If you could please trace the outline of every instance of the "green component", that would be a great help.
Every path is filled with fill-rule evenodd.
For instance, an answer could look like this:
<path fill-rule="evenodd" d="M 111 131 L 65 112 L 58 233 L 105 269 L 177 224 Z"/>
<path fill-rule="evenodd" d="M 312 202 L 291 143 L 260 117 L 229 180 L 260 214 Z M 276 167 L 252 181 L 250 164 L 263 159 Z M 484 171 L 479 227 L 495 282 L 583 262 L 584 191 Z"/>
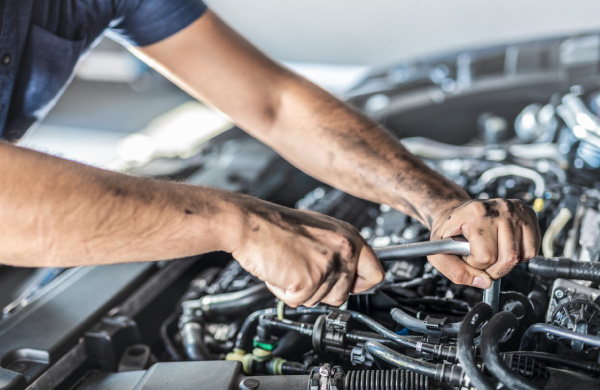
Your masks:
<path fill-rule="evenodd" d="M 267 343 L 261 342 L 256 339 L 254 339 L 253 342 L 253 347 L 256 347 L 262 349 L 266 351 L 272 351 L 276 348 L 277 344 L 277 342 L 271 343 Z"/>

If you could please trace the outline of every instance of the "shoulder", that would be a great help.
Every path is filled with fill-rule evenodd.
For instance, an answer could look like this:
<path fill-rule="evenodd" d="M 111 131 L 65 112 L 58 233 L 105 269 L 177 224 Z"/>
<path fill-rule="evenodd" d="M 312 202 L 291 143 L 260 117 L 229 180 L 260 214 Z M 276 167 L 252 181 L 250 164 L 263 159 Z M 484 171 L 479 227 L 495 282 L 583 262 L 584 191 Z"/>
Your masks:
<path fill-rule="evenodd" d="M 154 43 L 171 35 L 184 28 L 204 13 L 207 7 L 202 0 L 46 0 L 33 2 L 32 16 L 31 21 L 33 25 L 46 30 L 58 37 L 74 41 L 84 40 L 89 46 L 108 29 L 117 37 L 131 44 L 140 46 Z"/>
<path fill-rule="evenodd" d="M 110 26 L 110 32 L 120 40 L 135 46 L 146 46 L 157 42 L 178 32 L 192 23 L 206 11 L 207 7 L 202 0 L 122 0 L 118 16 Z"/>

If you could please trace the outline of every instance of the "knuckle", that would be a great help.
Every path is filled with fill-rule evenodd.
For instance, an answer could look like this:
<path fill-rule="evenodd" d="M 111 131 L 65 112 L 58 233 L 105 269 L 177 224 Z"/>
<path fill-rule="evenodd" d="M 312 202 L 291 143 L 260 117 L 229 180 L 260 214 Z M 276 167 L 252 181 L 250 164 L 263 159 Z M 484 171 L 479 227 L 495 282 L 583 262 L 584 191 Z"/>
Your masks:
<path fill-rule="evenodd" d="M 507 265 L 511 268 L 515 266 L 520 262 L 521 258 L 520 254 L 516 251 L 510 251 L 505 257 L 502 262 Z"/>
<path fill-rule="evenodd" d="M 294 281 L 286 288 L 287 292 L 294 294 L 297 294 L 303 291 L 304 289 L 304 283 L 298 282 L 300 281 Z"/>
<path fill-rule="evenodd" d="M 527 261 L 537 256 L 537 251 L 532 248 L 529 249 L 526 249 L 523 256 L 523 261 Z"/>
<path fill-rule="evenodd" d="M 328 304 L 332 306 L 341 306 L 345 301 L 346 300 L 340 297 L 334 297 L 329 299 L 328 300 Z"/>
<path fill-rule="evenodd" d="M 482 215 L 482 216 L 485 215 L 486 211 L 486 207 L 484 203 L 482 202 L 472 202 L 474 209 L 475 207 L 475 212 Z"/>
<path fill-rule="evenodd" d="M 477 263 L 484 267 L 488 267 L 496 263 L 497 260 L 495 254 L 494 256 L 491 252 L 487 252 L 477 257 Z"/>
<path fill-rule="evenodd" d="M 295 300 L 291 300 L 287 299 L 288 300 L 284 300 L 285 303 L 292 308 L 296 308 L 303 304 L 302 303 Z"/>
<path fill-rule="evenodd" d="M 523 200 L 519 199 L 511 199 L 511 203 L 512 201 L 514 205 L 520 209 L 531 209 Z"/>
<path fill-rule="evenodd" d="M 339 247 L 339 251 L 340 255 L 343 259 L 348 259 L 353 258 L 356 254 L 356 246 L 352 240 L 346 237 L 342 237 L 340 241 Z"/>

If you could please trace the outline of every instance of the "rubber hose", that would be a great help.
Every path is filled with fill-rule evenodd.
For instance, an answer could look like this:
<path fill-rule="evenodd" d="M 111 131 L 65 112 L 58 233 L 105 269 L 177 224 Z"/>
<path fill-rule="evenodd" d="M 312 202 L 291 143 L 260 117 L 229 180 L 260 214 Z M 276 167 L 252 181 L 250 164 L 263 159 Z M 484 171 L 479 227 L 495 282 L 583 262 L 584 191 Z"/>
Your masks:
<path fill-rule="evenodd" d="M 258 310 L 249 315 L 243 323 L 238 332 L 235 343 L 235 348 L 239 348 L 244 349 L 247 344 L 250 330 L 258 321 L 259 317 L 262 315 L 271 315 L 275 316 L 277 313 L 277 308 L 267 308 L 269 309 Z M 318 307 L 309 308 L 303 307 L 298 307 L 298 308 L 286 310 L 284 312 L 286 316 L 294 315 L 315 314 L 325 314 L 329 312 L 329 309 Z"/>
<path fill-rule="evenodd" d="M 417 349 L 419 344 L 416 340 L 401 336 L 396 334 L 369 317 L 361 313 L 353 311 L 347 310 L 345 312 L 351 315 L 353 319 L 354 319 L 370 328 L 372 330 L 393 341 L 402 346 L 407 347 L 413 349 Z"/>
<path fill-rule="evenodd" d="M 538 333 L 542 333 L 551 334 L 560 337 L 582 342 L 584 344 L 596 347 L 600 347 L 600 337 L 591 335 L 578 333 L 559 327 L 547 324 L 538 323 L 530 326 L 524 334 L 521 341 L 519 350 L 524 350 L 528 349 L 532 340 L 534 335 Z"/>
<path fill-rule="evenodd" d="M 399 324 L 410 330 L 420 333 L 428 334 L 441 335 L 451 337 L 456 337 L 461 323 L 453 323 L 443 324 L 441 329 L 433 329 L 427 328 L 426 321 L 418 319 L 398 308 L 393 308 L 390 313 L 393 319 Z"/>
<path fill-rule="evenodd" d="M 477 366 L 474 355 L 475 345 L 474 341 L 476 332 L 482 324 L 492 318 L 493 314 L 492 308 L 486 303 L 480 302 L 469 311 L 463 320 L 462 324 L 458 333 L 458 358 L 460 363 L 471 382 L 478 390 L 494 390 L 495 386 L 490 379 L 481 372 Z"/>
<path fill-rule="evenodd" d="M 518 320 L 515 315 L 509 312 L 500 312 L 491 319 L 483 330 L 481 338 L 481 351 L 484 362 L 488 371 L 510 390 L 539 390 L 540 388 L 528 382 L 510 369 L 505 365 L 501 358 L 498 345 L 500 340 L 511 334 L 518 329 Z"/>
<path fill-rule="evenodd" d="M 351 371 L 346 374 L 344 380 L 344 390 L 426 390 L 430 389 L 428 377 L 410 371 L 398 370 L 366 370 L 362 371 Z"/>
<path fill-rule="evenodd" d="M 240 349 L 245 349 L 249 341 L 250 329 L 257 323 L 260 316 L 263 315 L 276 315 L 276 309 L 272 308 L 260 310 L 254 312 L 248 316 L 242 324 L 238 332 L 235 343 L 235 348 Z"/>
<path fill-rule="evenodd" d="M 428 377 L 435 378 L 437 373 L 437 365 L 403 355 L 374 341 L 368 341 L 365 345 L 368 352 L 377 357 L 403 370 L 408 370 Z"/>
<path fill-rule="evenodd" d="M 190 360 L 199 361 L 211 360 L 212 356 L 210 352 L 204 344 L 203 335 L 203 330 L 201 325 L 195 322 L 189 322 L 183 326 L 180 332 L 183 344 L 186 354 Z"/>
<path fill-rule="evenodd" d="M 466 380 L 463 369 L 457 365 L 449 364 L 436 364 L 430 363 L 401 354 L 375 341 L 368 341 L 364 346 L 370 354 L 395 366 L 401 369 L 415 372 L 422 375 L 427 376 L 440 382 L 447 383 L 454 386 L 465 386 Z"/>
<path fill-rule="evenodd" d="M 528 266 L 529 271 L 536 275 L 548 278 L 560 278 L 582 280 L 590 281 L 600 283 L 600 263 L 584 262 L 578 262 L 567 259 L 561 258 L 557 260 L 540 257 L 536 257 L 529 261 Z"/>
<path fill-rule="evenodd" d="M 572 212 L 567 208 L 562 208 L 550 224 L 545 233 L 542 240 L 542 252 L 544 256 L 549 257 L 553 257 L 553 241 L 559 234 L 565 226 L 572 218 Z"/>
<path fill-rule="evenodd" d="M 269 299 L 274 299 L 274 297 L 265 284 L 259 284 L 246 289 L 230 293 L 226 293 L 208 296 L 204 297 L 200 299 L 200 307 L 207 315 L 228 315 L 239 314 L 244 311 L 252 310 L 258 305 Z"/>
<path fill-rule="evenodd" d="M 398 335 L 380 324 L 378 322 L 363 314 L 355 311 L 347 310 L 343 312 L 350 314 L 354 320 L 360 322 L 379 334 L 401 346 L 417 350 L 419 352 L 429 353 L 433 355 L 437 358 L 441 358 L 445 360 L 454 361 L 456 357 L 456 351 L 455 347 L 429 343 L 424 343 L 419 339 L 415 339 L 408 336 L 404 336 Z"/>
<path fill-rule="evenodd" d="M 588 372 L 594 375 L 600 375 L 600 364 L 593 362 L 584 361 L 563 357 L 559 355 L 549 353 L 532 351 L 521 351 L 517 352 L 511 352 L 512 354 L 532 358 L 547 363 L 552 363 Z"/>

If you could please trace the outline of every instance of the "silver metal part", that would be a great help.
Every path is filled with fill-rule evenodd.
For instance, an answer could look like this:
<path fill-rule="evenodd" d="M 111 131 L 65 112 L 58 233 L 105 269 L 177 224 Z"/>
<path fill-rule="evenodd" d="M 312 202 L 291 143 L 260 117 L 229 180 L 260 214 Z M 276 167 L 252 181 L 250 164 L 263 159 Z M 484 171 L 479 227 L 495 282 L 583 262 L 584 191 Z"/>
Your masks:
<path fill-rule="evenodd" d="M 483 302 L 487 303 L 492 309 L 494 313 L 498 313 L 501 283 L 500 279 L 492 281 L 491 287 L 487 290 L 483 290 Z"/>
<path fill-rule="evenodd" d="M 437 254 L 449 254 L 463 256 L 468 256 L 470 253 L 470 244 L 466 241 L 449 238 L 447 239 L 429 241 L 398 245 L 389 246 L 378 248 L 374 248 L 375 253 L 380 260 L 394 260 L 404 258 L 422 257 Z"/>
<path fill-rule="evenodd" d="M 396 260 L 406 258 L 422 257 L 437 254 L 449 254 L 463 256 L 468 256 L 470 253 L 470 246 L 468 241 L 460 238 L 449 238 L 447 239 L 388 246 L 377 248 L 373 248 L 375 253 L 380 260 Z M 357 295 L 363 295 L 372 294 L 388 282 L 384 279 L 382 282 L 363 292 Z"/>

